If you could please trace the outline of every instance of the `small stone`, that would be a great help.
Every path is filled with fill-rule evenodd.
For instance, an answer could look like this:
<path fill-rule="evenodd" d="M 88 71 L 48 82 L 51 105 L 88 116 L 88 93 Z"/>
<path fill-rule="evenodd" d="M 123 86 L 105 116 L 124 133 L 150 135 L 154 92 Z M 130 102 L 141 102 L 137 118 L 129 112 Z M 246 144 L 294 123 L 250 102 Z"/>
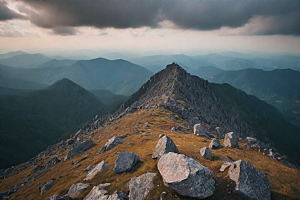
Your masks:
<path fill-rule="evenodd" d="M 114 173 L 119 174 L 125 172 L 129 172 L 133 167 L 135 165 L 139 162 L 139 156 L 131 152 L 124 152 L 120 154 L 119 155 L 116 160 L 115 163 L 114 169 Z"/>
<path fill-rule="evenodd" d="M 214 138 L 211 142 L 209 146 L 209 148 L 213 149 L 217 149 L 222 148 L 222 145 L 220 143 L 218 139 Z"/>
<path fill-rule="evenodd" d="M 201 148 L 200 152 L 201 156 L 207 159 L 211 160 L 212 158 L 212 154 L 209 149 L 210 148 L 204 147 L 202 148 Z"/>
<path fill-rule="evenodd" d="M 80 183 L 76 183 L 72 185 L 68 191 L 67 195 L 65 196 L 74 197 L 82 193 L 91 185 L 88 184 Z"/>

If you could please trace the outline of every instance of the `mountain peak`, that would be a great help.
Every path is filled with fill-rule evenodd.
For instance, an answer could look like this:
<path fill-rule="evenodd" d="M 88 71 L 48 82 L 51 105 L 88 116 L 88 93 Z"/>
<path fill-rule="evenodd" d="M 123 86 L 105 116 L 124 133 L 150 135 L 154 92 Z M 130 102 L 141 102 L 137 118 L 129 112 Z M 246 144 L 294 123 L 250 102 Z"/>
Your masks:
<path fill-rule="evenodd" d="M 85 89 L 81 87 L 81 86 L 66 78 L 64 78 L 56 82 L 47 88 L 49 90 L 68 90 L 72 89 L 72 90 L 76 89 L 78 90 Z"/>

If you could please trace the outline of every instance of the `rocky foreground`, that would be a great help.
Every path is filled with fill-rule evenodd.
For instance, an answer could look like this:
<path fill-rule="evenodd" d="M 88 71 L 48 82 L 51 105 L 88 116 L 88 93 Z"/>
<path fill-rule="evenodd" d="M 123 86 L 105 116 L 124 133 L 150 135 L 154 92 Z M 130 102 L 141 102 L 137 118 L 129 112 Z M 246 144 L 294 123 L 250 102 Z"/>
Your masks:
<path fill-rule="evenodd" d="M 298 170 L 290 168 L 268 155 L 264 155 L 256 149 L 248 147 L 249 143 L 254 142 L 252 137 L 245 141 L 236 137 L 234 133 L 229 133 L 222 139 L 218 139 L 209 133 L 210 137 L 198 136 L 199 125 L 190 128 L 185 121 L 165 108 L 158 109 L 144 109 L 128 114 L 117 120 L 108 121 L 99 127 L 91 131 L 82 131 L 71 138 L 50 147 L 29 162 L 11 169 L 12 173 L 8 174 L 1 180 L 0 188 L 5 199 L 46 199 L 50 200 L 59 199 L 147 199 L 188 199 L 192 197 L 199 199 L 283 199 L 299 199 L 300 175 Z M 174 127 L 181 127 L 180 130 L 174 129 Z"/>

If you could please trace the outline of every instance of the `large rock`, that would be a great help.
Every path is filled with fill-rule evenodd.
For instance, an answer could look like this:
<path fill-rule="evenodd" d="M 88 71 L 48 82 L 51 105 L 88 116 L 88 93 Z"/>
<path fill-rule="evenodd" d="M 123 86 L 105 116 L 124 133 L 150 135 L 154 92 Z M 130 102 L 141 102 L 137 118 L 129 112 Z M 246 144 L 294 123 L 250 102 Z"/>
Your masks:
<path fill-rule="evenodd" d="M 166 135 L 162 137 L 158 142 L 152 156 L 153 159 L 158 159 L 163 155 L 168 153 L 171 152 L 179 153 L 179 152 L 176 146 L 172 140 L 172 139 Z"/>
<path fill-rule="evenodd" d="M 74 197 L 82 193 L 91 185 L 88 184 L 80 183 L 76 183 L 72 185 L 68 191 L 67 195 L 65 196 Z"/>
<path fill-rule="evenodd" d="M 38 172 L 44 169 L 44 166 L 37 165 L 31 172 L 31 174 L 33 174 Z"/>
<path fill-rule="evenodd" d="M 200 124 L 195 124 L 194 127 L 194 134 L 200 136 L 209 138 L 209 137 L 203 126 Z"/>
<path fill-rule="evenodd" d="M 123 144 L 123 141 L 121 137 L 115 136 L 111 138 L 110 138 L 107 143 L 103 146 L 99 152 L 100 153 L 102 153 L 109 150 L 113 148 L 119 144 Z"/>
<path fill-rule="evenodd" d="M 268 180 L 264 175 L 264 174 L 258 171 L 248 162 L 240 160 L 239 160 L 231 164 L 231 165 L 228 171 L 229 178 L 236 182 L 236 190 L 239 191 L 243 193 L 247 196 L 253 199 L 260 200 L 269 200 L 271 199 L 270 194 L 270 184 Z"/>
<path fill-rule="evenodd" d="M 224 146 L 227 147 L 235 148 L 235 147 L 239 148 L 238 139 L 235 133 L 234 132 L 230 132 L 226 134 L 225 133 L 224 142 Z"/>
<path fill-rule="evenodd" d="M 129 200 L 144 200 L 147 196 L 150 191 L 153 187 L 153 180 L 156 175 L 156 173 L 146 173 L 138 177 L 134 177 L 129 181 L 127 185 L 129 189 Z"/>
<path fill-rule="evenodd" d="M 209 149 L 210 148 L 204 147 L 200 149 L 200 152 L 201 156 L 207 159 L 210 159 L 211 161 L 212 157 L 212 154 Z"/>
<path fill-rule="evenodd" d="M 157 166 L 160 173 L 163 178 L 164 184 L 168 187 L 174 190 L 178 193 L 182 195 L 196 198 L 203 199 L 210 196 L 214 193 L 215 189 L 214 185 L 215 183 L 212 172 L 207 168 L 203 166 L 195 160 L 182 154 L 179 154 L 171 152 L 170 153 L 163 155 L 158 162 Z"/>
<path fill-rule="evenodd" d="M 47 181 L 45 184 L 39 186 L 40 192 L 42 194 L 46 191 L 50 189 L 54 184 L 54 181 L 52 180 Z"/>
<path fill-rule="evenodd" d="M 68 196 L 65 196 L 55 195 L 46 199 L 44 200 L 72 200 L 72 198 Z"/>
<path fill-rule="evenodd" d="M 127 198 L 125 194 L 121 191 L 116 191 L 111 195 L 107 195 L 108 192 L 104 189 L 106 187 L 112 184 L 108 183 L 104 183 L 106 184 L 101 184 L 97 186 L 94 186 L 93 188 L 90 192 L 84 199 L 85 200 L 120 200 L 127 200 Z"/>
<path fill-rule="evenodd" d="M 92 140 L 87 140 L 83 142 L 77 142 L 74 144 L 72 148 L 67 155 L 66 160 L 78 155 L 82 153 L 92 147 L 94 143 L 93 142 Z"/>
<path fill-rule="evenodd" d="M 139 162 L 139 156 L 131 152 L 124 152 L 120 154 L 119 155 L 115 161 L 114 172 L 118 174 L 121 173 L 130 171 L 133 167 L 133 166 Z"/>
<path fill-rule="evenodd" d="M 213 149 L 217 149 L 222 148 L 222 145 L 221 145 L 219 140 L 215 138 L 211 141 L 211 142 L 209 146 L 209 148 Z"/>
<path fill-rule="evenodd" d="M 45 169 L 47 169 L 57 163 L 60 162 L 60 161 L 56 155 L 55 157 L 54 157 L 50 160 L 49 160 L 45 166 Z"/>
<path fill-rule="evenodd" d="M 108 168 L 109 164 L 106 164 L 104 160 L 99 163 L 89 172 L 84 180 L 86 181 L 91 179 L 97 174 L 107 168 Z"/>

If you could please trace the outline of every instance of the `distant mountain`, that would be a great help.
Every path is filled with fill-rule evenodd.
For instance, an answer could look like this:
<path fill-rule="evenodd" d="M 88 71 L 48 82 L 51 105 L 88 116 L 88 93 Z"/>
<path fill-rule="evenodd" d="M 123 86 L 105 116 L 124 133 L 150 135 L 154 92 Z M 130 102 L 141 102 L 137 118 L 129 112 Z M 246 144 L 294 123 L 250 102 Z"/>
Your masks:
<path fill-rule="evenodd" d="M 103 104 L 98 98 L 88 91 L 68 79 L 64 79 L 45 89 L 17 95 L 0 96 L 0 152 L 1 158 L 0 169 L 23 162 L 27 160 L 49 145 L 55 143 L 64 135 L 68 136 L 72 132 L 76 130 L 81 124 L 91 119 L 96 115 L 101 115 L 106 114 L 109 109 L 107 105 Z"/>
<path fill-rule="evenodd" d="M 13 57 L 14 56 L 24 54 L 28 54 L 26 52 L 20 51 L 12 51 L 2 54 L 0 54 L 0 59 L 4 59 Z"/>
<path fill-rule="evenodd" d="M 300 126 L 300 72 L 295 70 L 287 69 L 278 69 L 271 71 L 266 71 L 258 69 L 249 69 L 237 71 L 222 71 L 211 68 L 202 68 L 204 67 L 198 69 L 198 71 L 194 73 L 199 76 L 212 82 L 219 83 L 228 83 L 237 88 L 238 88 L 267 102 L 279 109 L 289 121 Z"/>
<path fill-rule="evenodd" d="M 0 86 L 0 95 L 14 95 L 23 93 L 31 91 L 32 90 L 20 89 L 16 89 L 4 87 Z"/>
<path fill-rule="evenodd" d="M 120 106 L 123 102 L 129 98 L 129 96 L 115 94 L 107 90 L 91 90 L 90 92 L 92 93 L 100 99 L 100 101 L 108 105 L 113 109 L 114 109 L 118 106 Z"/>
<path fill-rule="evenodd" d="M 53 67 L 61 67 L 70 66 L 74 64 L 75 62 L 76 64 L 76 60 L 72 60 L 64 59 L 62 60 L 55 59 L 51 60 L 38 66 L 38 68 Z"/>
<path fill-rule="evenodd" d="M 189 69 L 194 69 L 200 66 L 208 66 L 212 65 L 212 64 L 198 57 L 192 57 L 182 54 L 178 54 L 180 55 L 159 55 L 149 56 L 133 59 L 129 60 L 134 63 L 142 66 L 146 68 L 155 73 L 163 69 L 166 65 L 170 63 L 175 62 L 179 64 L 185 69 L 189 71 L 191 70 Z"/>
<path fill-rule="evenodd" d="M 176 63 L 169 65 L 163 70 L 151 77 L 149 81 L 147 82 L 122 105 L 117 113 L 121 116 L 129 112 L 153 106 L 158 106 L 163 107 L 177 114 L 182 118 L 186 120 L 192 125 L 196 123 L 202 123 L 206 124 L 210 131 L 214 132 L 220 126 L 220 134 L 224 134 L 228 132 L 233 131 L 241 137 L 254 136 L 270 145 L 274 145 L 277 150 L 286 154 L 295 162 L 300 163 L 300 148 L 299 144 L 300 140 L 300 128 L 286 121 L 279 111 L 272 106 L 251 95 L 247 95 L 246 93 L 227 84 L 214 84 L 195 76 L 189 74 Z"/>
<path fill-rule="evenodd" d="M 51 60 L 51 59 L 41 54 L 22 54 L 18 55 L 15 55 L 15 56 L 3 59 L 0 60 L 0 64 L 18 68 L 25 68 L 23 69 L 35 68 L 42 64 Z"/>
<path fill-rule="evenodd" d="M 18 69 L 0 65 L 0 86 L 15 89 L 27 89 L 31 90 L 45 88 L 47 85 L 40 83 L 37 82 L 24 80 L 17 78 L 19 76 L 12 76 L 11 78 L 11 74 L 7 71 L 15 72 L 13 71 L 18 71 Z"/>
<path fill-rule="evenodd" d="M 2 73 L 13 78 L 17 78 L 28 81 L 37 82 L 49 85 L 63 78 L 67 78 L 75 82 L 88 90 L 95 90 L 104 89 L 109 90 L 116 94 L 129 95 L 135 92 L 153 73 L 146 69 L 137 65 L 124 60 L 109 60 L 101 58 L 90 60 L 80 60 L 70 66 L 62 67 L 48 67 L 36 69 L 19 69 L 1 66 L 0 67 L 1 73 Z"/>

